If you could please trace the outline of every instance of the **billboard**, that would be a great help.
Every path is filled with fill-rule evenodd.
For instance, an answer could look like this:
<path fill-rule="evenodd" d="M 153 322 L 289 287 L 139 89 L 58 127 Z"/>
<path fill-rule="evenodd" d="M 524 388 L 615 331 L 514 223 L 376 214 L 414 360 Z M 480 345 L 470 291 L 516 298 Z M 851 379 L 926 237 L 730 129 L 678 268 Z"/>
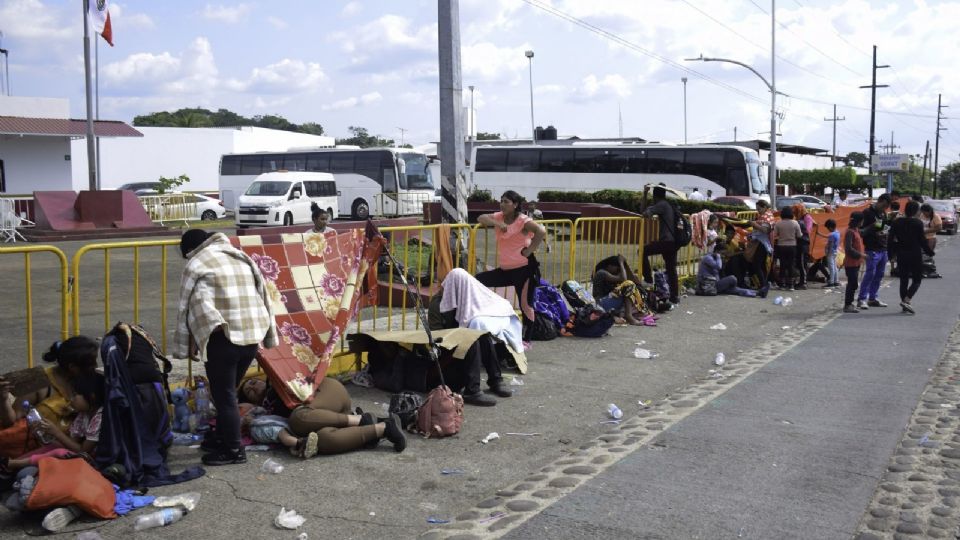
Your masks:
<path fill-rule="evenodd" d="M 904 172 L 908 171 L 909 163 L 909 154 L 877 154 L 872 157 L 871 163 L 873 172 Z"/>

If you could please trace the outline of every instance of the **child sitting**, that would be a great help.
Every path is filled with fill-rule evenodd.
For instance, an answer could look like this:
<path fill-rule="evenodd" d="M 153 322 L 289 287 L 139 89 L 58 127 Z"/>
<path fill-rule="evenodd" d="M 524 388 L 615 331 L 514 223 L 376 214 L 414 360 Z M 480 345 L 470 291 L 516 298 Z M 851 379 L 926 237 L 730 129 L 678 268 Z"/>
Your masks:
<path fill-rule="evenodd" d="M 241 422 L 241 429 L 249 432 L 251 438 L 258 444 L 281 444 L 289 449 L 291 454 L 297 457 L 304 458 L 314 457 L 317 453 L 318 437 L 315 432 L 311 432 L 307 436 L 298 438 L 290 432 L 288 419 L 281 416 L 268 414 L 264 408 L 242 403 L 240 405 L 242 417 Z"/>

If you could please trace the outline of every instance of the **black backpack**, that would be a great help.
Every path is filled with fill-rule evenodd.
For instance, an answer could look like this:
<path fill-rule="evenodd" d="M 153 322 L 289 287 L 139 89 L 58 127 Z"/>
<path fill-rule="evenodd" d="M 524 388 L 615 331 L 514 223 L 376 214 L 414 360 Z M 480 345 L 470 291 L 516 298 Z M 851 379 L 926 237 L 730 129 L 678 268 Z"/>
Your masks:
<path fill-rule="evenodd" d="M 524 336 L 527 341 L 549 341 L 558 337 L 559 329 L 557 325 L 549 315 L 541 312 L 535 312 L 535 317 L 532 323 L 527 324 L 527 331 Z"/>
<path fill-rule="evenodd" d="M 675 220 L 675 226 L 673 230 L 673 236 L 675 245 L 679 248 L 684 247 L 690 244 L 692 237 L 692 226 L 688 218 L 681 213 L 677 205 L 673 203 L 671 203 L 674 212 Z"/>
<path fill-rule="evenodd" d="M 418 410 L 422 406 L 424 401 L 422 395 L 412 392 L 404 391 L 391 396 L 389 407 L 389 412 L 398 416 L 401 422 L 403 429 L 416 424 Z"/>

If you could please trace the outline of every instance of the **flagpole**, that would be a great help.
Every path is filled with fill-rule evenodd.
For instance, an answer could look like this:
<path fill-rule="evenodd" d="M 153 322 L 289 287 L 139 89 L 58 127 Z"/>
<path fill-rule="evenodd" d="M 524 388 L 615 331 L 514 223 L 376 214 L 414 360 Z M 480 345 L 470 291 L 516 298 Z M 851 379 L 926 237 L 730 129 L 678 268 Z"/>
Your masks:
<path fill-rule="evenodd" d="M 85 91 L 86 97 L 86 131 L 87 155 L 89 179 L 89 191 L 98 191 L 97 164 L 97 159 L 94 136 L 91 67 L 90 39 L 88 15 L 89 9 L 89 0 L 83 0 L 84 42 Z"/>

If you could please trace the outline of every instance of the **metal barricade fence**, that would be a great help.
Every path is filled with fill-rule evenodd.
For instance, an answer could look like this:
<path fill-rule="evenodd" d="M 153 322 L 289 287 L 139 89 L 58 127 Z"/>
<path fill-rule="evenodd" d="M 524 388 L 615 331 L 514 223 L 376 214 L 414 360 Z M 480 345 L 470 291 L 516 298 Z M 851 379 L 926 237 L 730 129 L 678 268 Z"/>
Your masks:
<path fill-rule="evenodd" d="M 595 218 L 578 218 L 574 223 L 574 232 L 569 267 L 569 278 L 581 281 L 589 281 L 597 262 L 614 255 L 622 255 L 634 271 L 639 273 L 642 266 L 642 249 L 644 244 L 656 238 L 657 230 L 655 220 L 639 217 L 599 217 Z"/>
<path fill-rule="evenodd" d="M 165 221 L 183 221 L 199 217 L 197 198 L 190 193 L 173 193 L 169 194 L 149 195 L 137 197 L 152 220 L 161 223 Z"/>
<path fill-rule="evenodd" d="M 754 210 L 755 211 L 745 211 L 737 212 L 736 215 L 737 219 L 742 220 L 756 220 L 758 216 L 758 212 Z"/>
<path fill-rule="evenodd" d="M 58 247 L 47 245 L 29 245 L 31 246 L 0 247 L 0 255 L 9 254 L 24 254 L 24 311 L 26 322 L 26 345 L 27 367 L 32 368 L 34 364 L 33 332 L 34 328 L 33 281 L 32 255 L 36 253 L 51 253 L 57 257 L 59 265 L 58 271 L 60 314 L 60 340 L 66 340 L 69 334 L 68 319 L 69 305 L 67 301 L 69 297 L 68 264 L 66 255 Z M 13 275 L 5 270 L 4 275 L 8 276 Z"/>

